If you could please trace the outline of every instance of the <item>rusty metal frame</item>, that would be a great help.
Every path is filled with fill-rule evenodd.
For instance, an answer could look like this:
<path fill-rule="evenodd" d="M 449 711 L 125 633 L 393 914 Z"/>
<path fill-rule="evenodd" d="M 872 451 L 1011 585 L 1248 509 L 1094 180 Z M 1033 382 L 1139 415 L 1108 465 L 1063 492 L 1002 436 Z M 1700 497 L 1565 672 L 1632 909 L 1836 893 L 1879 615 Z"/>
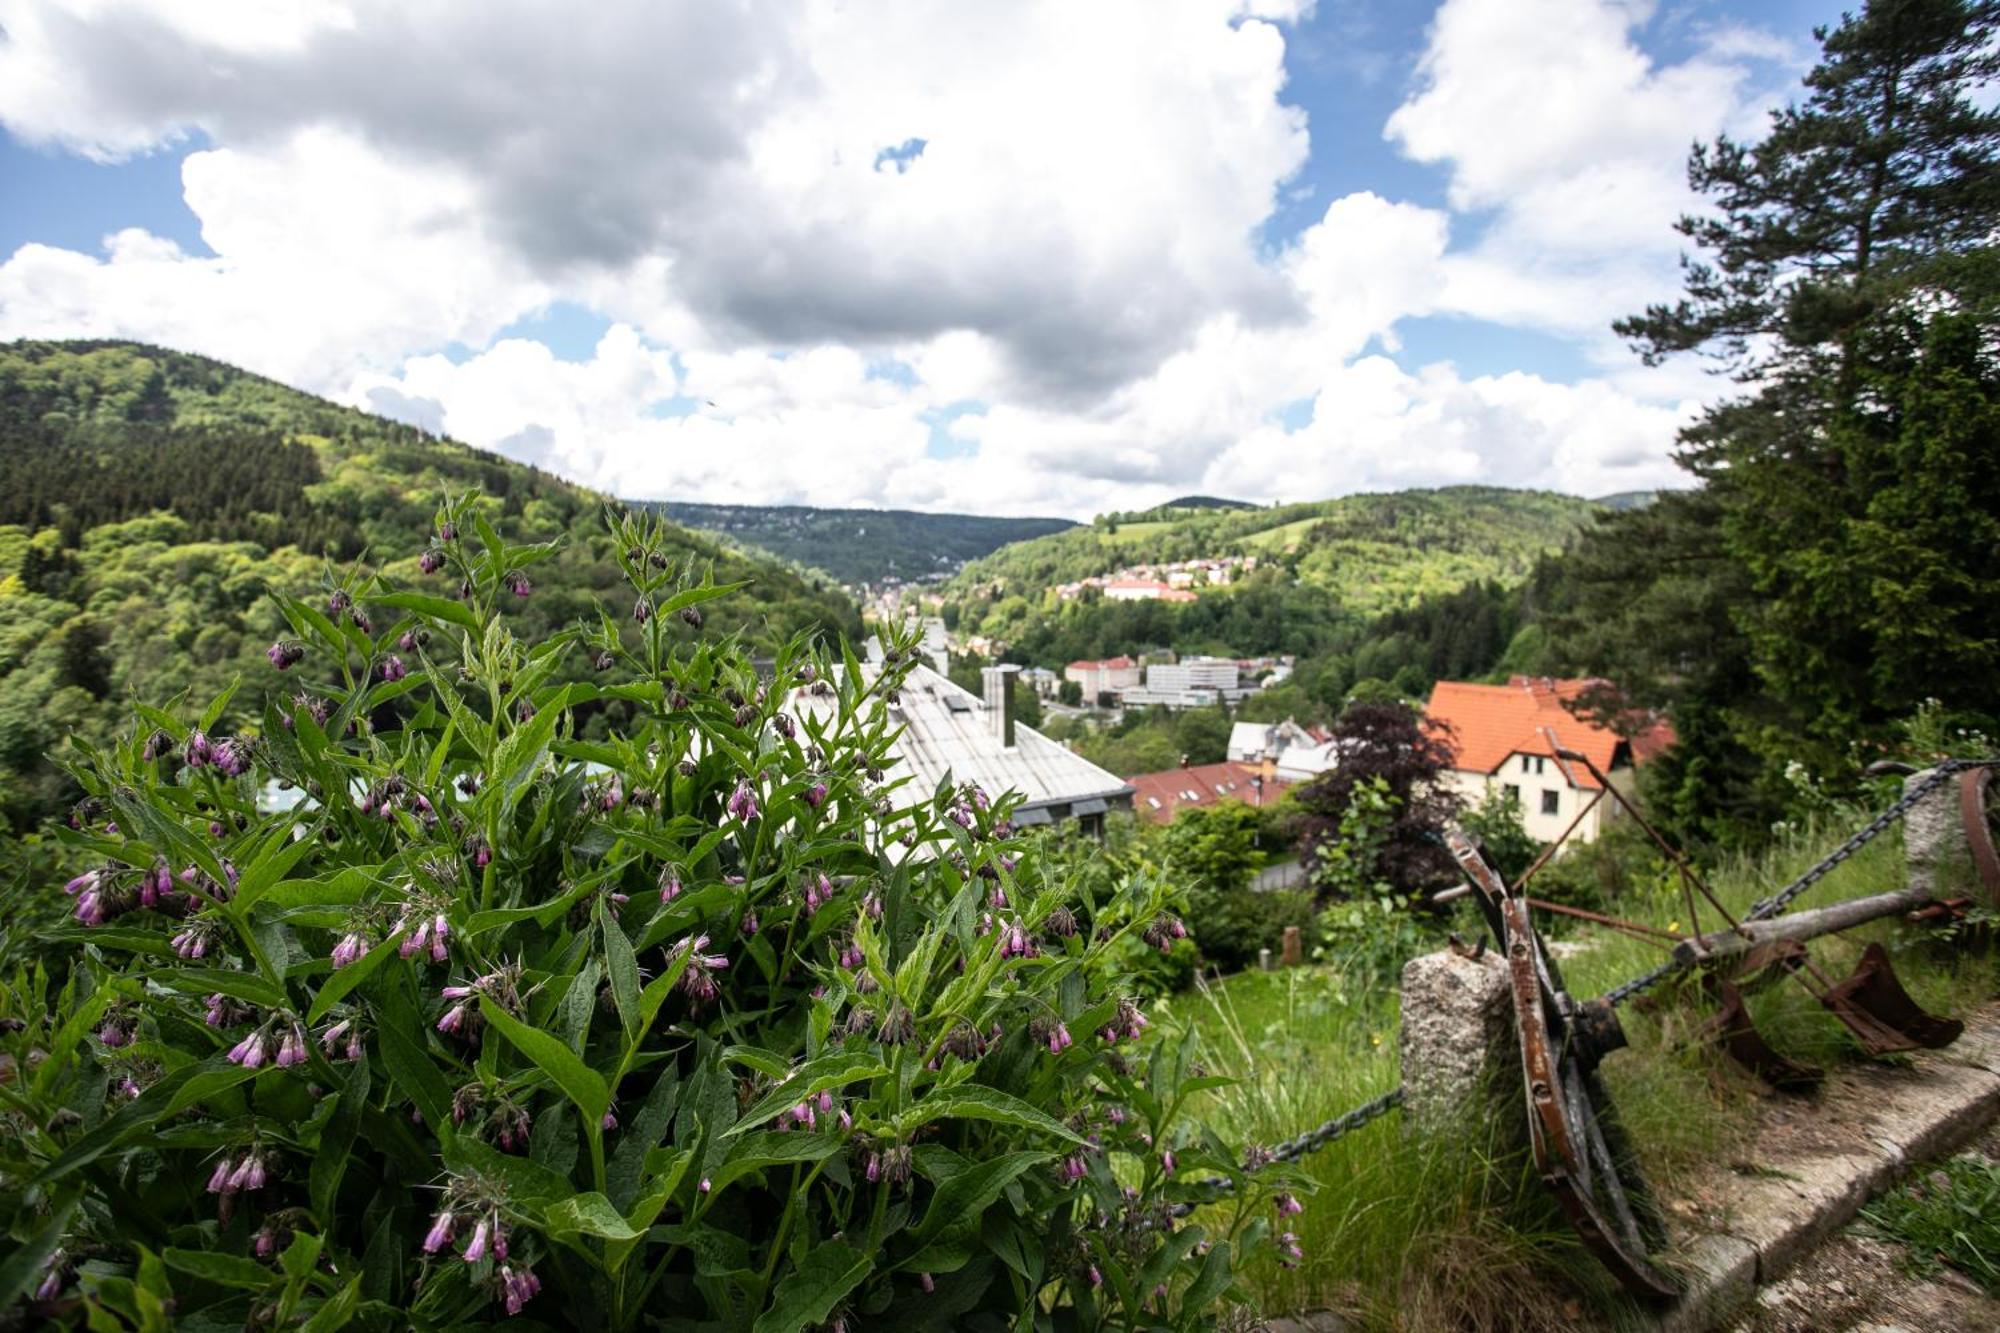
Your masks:
<path fill-rule="evenodd" d="M 1530 1145 L 1536 1168 L 1582 1240 L 1630 1291 L 1655 1300 L 1677 1296 L 1680 1285 L 1649 1257 L 1666 1243 L 1664 1223 L 1633 1158 L 1609 1098 L 1595 1072 L 1599 1060 L 1625 1043 L 1613 1008 L 1606 1002 L 1579 1005 L 1563 990 L 1557 965 L 1544 951 L 1529 917 L 1529 904 L 1518 888 L 1510 888 L 1470 840 L 1455 831 L 1448 837 L 1448 847 L 1477 892 L 1507 964 L 1526 1092 Z"/>
<path fill-rule="evenodd" d="M 1990 906 L 2000 907 L 2000 850 L 1996 850 L 1992 826 L 1986 811 L 1987 796 L 1993 773 L 1991 768 L 1979 767 L 1966 770 L 1959 775 L 1961 820 L 1979 878 L 1988 895 Z"/>

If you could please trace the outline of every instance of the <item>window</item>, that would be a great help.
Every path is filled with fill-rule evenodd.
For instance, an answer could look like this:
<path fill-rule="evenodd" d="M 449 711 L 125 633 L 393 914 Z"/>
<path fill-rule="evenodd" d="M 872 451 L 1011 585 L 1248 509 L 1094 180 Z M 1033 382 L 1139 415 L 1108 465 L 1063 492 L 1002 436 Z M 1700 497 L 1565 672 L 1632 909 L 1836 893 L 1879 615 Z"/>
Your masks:
<path fill-rule="evenodd" d="M 1506 798 L 1518 803 L 1521 798 L 1521 787 L 1517 784 L 1505 784 L 1504 791 Z"/>
<path fill-rule="evenodd" d="M 1544 789 L 1541 794 L 1541 812 L 1545 815 L 1555 815 L 1559 813 L 1560 801 L 1560 794 L 1558 790 L 1552 789 Z"/>

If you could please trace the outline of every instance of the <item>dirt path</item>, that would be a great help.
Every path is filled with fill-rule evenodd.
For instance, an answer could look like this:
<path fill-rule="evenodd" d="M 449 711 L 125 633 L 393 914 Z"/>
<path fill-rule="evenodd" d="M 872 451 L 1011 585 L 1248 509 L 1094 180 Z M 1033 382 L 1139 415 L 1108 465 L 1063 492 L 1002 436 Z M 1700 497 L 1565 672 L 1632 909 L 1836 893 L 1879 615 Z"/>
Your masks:
<path fill-rule="evenodd" d="M 1865 1235 L 1865 1228 L 1850 1226 L 1818 1249 L 1788 1275 L 1760 1291 L 1753 1307 L 1730 1325 L 1731 1333 L 1886 1333 L 1890 1330 L 1907 1330 L 1911 1333 L 1992 1333 L 2000 1328 L 2000 1302 L 1985 1295 L 1979 1287 L 1948 1268 L 1930 1277 L 1913 1276 L 1905 1247 Z M 2000 1129 L 1989 1129 L 1969 1151 L 2000 1162 Z"/>

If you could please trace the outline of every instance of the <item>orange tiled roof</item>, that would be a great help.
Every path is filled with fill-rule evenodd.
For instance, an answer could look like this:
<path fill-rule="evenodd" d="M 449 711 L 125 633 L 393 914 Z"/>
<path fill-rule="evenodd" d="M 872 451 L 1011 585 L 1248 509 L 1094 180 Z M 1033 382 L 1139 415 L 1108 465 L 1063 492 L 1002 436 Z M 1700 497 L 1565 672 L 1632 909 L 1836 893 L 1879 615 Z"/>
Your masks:
<path fill-rule="evenodd" d="M 1610 771 L 1625 741 L 1613 731 L 1576 717 L 1564 705 L 1597 683 L 1588 680 L 1514 677 L 1504 686 L 1438 681 L 1426 709 L 1426 720 L 1450 726 L 1446 738 L 1454 752 L 1454 765 L 1461 770 L 1492 774 L 1514 753 L 1554 757 L 1555 746 L 1583 753 L 1602 770 Z M 1674 734 L 1667 722 L 1657 720 L 1633 738 L 1626 752 L 1635 762 L 1644 762 L 1673 744 Z M 1579 765 L 1568 768 L 1572 785 L 1594 789 L 1598 783 Z"/>
<path fill-rule="evenodd" d="M 1100 660 L 1079 660 L 1068 663 L 1068 669 L 1091 670 L 1128 668 L 1136 665 L 1129 656 L 1121 656 Z"/>
<path fill-rule="evenodd" d="M 1231 798 L 1252 805 L 1273 805 L 1291 785 L 1274 779 L 1265 779 L 1260 790 L 1251 780 L 1260 774 L 1256 765 L 1228 762 L 1184 767 L 1152 773 L 1129 776 L 1125 779 L 1134 789 L 1133 810 L 1142 817 L 1156 823 L 1169 823 L 1178 809 L 1185 806 L 1211 806 Z"/>

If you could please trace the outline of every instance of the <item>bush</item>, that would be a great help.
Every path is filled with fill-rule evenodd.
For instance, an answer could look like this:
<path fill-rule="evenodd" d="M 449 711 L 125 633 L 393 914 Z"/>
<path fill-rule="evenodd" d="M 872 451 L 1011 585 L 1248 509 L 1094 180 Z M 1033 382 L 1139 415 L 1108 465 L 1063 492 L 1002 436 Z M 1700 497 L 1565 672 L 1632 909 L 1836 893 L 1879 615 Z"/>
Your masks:
<path fill-rule="evenodd" d="M 12 1241 L 0 1308 L 27 1290 L 31 1321 L 185 1327 L 446 1328 L 516 1313 L 555 1327 L 1006 1327 L 1037 1311 L 1061 1328 L 1207 1327 L 1239 1264 L 1267 1247 L 1270 1193 L 1293 1179 L 1281 1168 L 1243 1177 L 1233 1148 L 1178 1118 L 1191 1084 L 1188 1045 L 1146 1033 L 1120 960 L 1136 940 L 1171 948 L 1178 925 L 1158 879 L 1110 885 L 1033 854 L 1008 826 L 1009 805 L 970 789 L 921 792 L 889 779 L 890 701 L 915 645 L 894 641 L 877 679 L 794 641 L 760 678 L 736 642 L 704 639 L 701 606 L 730 591 L 665 569 L 655 527 L 613 519 L 635 614 L 522 643 L 504 621 L 554 546 L 507 546 L 469 505 L 448 504 L 424 558 L 457 600 L 350 574 L 321 606 L 276 599 L 296 638 L 272 646 L 274 667 L 316 677 L 250 735 L 210 736 L 222 700 L 191 717 L 142 708 L 143 732 L 75 764 L 88 798 L 65 842 L 96 867 L 69 883 L 76 921 L 0 987 L 8 1089 L 0 1188 Z M 1172 1216 L 1210 1172 L 1235 1176 L 1241 1202 L 1204 1229 Z M 551 684 L 558 663 L 581 652 L 606 683 Z M 605 709 L 630 720 L 582 741 L 578 717 Z M 258 800 L 268 782 L 304 797 L 284 812 Z"/>
<path fill-rule="evenodd" d="M 1286 926 L 1310 926 L 1314 918 L 1311 893 L 1299 890 L 1254 891 L 1247 889 L 1215 890 L 1195 889 L 1189 896 L 1188 922 L 1204 962 L 1229 973 L 1256 965 L 1260 949 L 1280 950 Z"/>

